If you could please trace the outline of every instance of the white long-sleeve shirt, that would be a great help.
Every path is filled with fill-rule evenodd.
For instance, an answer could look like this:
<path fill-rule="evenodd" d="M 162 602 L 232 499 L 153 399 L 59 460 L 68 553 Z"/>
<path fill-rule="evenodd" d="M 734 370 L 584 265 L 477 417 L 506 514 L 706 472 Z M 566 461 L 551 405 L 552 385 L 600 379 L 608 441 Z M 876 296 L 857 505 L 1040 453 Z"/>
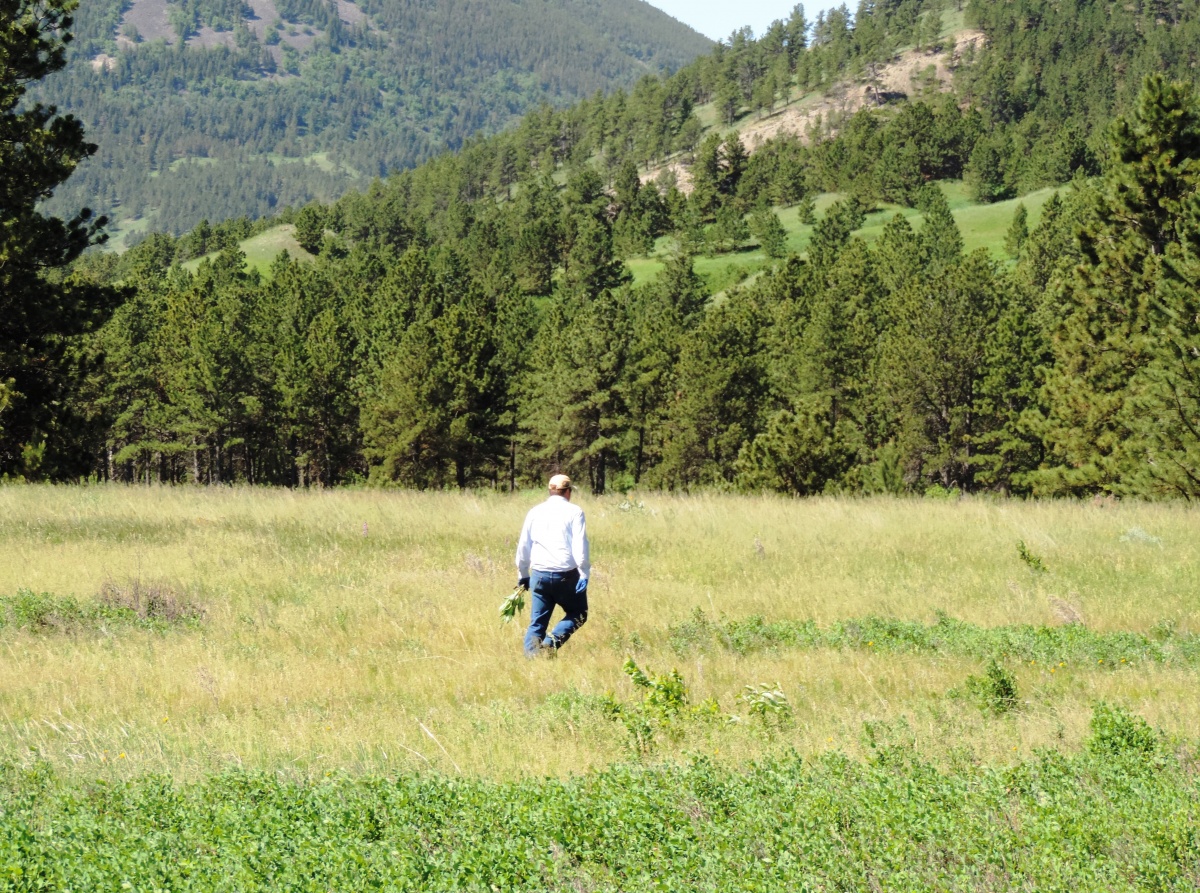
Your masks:
<path fill-rule="evenodd" d="M 516 563 L 519 577 L 528 577 L 531 571 L 562 572 L 578 569 L 581 579 L 586 579 L 590 572 L 589 546 L 586 532 L 584 511 L 561 496 L 550 496 L 547 501 L 536 506 L 527 513 L 516 551 Z"/>

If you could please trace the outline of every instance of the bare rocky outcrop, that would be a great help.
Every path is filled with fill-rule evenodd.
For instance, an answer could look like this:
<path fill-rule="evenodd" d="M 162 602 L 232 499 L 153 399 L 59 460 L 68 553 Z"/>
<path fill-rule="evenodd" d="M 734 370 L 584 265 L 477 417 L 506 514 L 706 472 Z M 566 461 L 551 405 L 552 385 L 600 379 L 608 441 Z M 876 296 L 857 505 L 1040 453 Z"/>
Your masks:
<path fill-rule="evenodd" d="M 964 30 L 952 35 L 944 48 L 934 52 L 913 50 L 899 54 L 892 62 L 870 66 L 865 77 L 833 84 L 821 94 L 806 96 L 763 116 L 752 116 L 738 127 L 738 133 L 748 152 L 752 153 L 768 141 L 785 134 L 795 135 L 807 143 L 811 134 L 818 126 L 826 136 L 841 119 L 863 108 L 910 96 L 922 87 L 943 93 L 951 89 L 953 71 L 969 50 L 982 48 L 987 38 L 980 30 Z M 667 169 L 674 170 L 681 192 L 690 193 L 691 179 L 684 161 L 676 159 L 649 169 L 643 176 L 643 182 L 653 181 Z"/>

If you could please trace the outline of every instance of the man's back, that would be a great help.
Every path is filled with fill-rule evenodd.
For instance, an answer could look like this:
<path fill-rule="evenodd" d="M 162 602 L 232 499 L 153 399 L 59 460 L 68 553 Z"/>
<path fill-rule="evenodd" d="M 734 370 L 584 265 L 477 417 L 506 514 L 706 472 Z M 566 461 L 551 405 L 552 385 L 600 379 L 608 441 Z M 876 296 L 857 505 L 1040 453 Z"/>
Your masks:
<path fill-rule="evenodd" d="M 522 531 L 518 552 L 518 565 L 524 569 L 562 572 L 578 569 L 585 578 L 590 568 L 584 511 L 561 496 L 552 495 L 544 502 L 528 511 Z"/>

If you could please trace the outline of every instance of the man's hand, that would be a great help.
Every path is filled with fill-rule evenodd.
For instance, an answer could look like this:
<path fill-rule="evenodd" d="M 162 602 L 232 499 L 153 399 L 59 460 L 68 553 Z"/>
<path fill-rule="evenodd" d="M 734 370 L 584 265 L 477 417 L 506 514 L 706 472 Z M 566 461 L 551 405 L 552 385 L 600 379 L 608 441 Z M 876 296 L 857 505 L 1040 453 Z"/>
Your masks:
<path fill-rule="evenodd" d="M 588 578 L 580 578 L 576 586 L 576 594 L 586 594 L 588 583 Z"/>
<path fill-rule="evenodd" d="M 526 590 L 530 588 L 530 577 L 527 576 L 519 578 L 517 585 L 519 589 L 526 589 Z"/>

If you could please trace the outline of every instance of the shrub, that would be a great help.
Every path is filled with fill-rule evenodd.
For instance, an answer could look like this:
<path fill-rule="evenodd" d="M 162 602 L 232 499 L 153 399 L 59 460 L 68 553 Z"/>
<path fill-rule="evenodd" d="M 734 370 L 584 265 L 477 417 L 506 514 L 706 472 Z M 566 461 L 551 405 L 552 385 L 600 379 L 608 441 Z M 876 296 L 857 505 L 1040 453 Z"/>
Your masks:
<path fill-rule="evenodd" d="M 1125 754 L 1151 755 L 1158 750 L 1158 738 L 1144 719 L 1129 712 L 1122 707 L 1101 702 L 1095 707 L 1090 724 L 1090 736 L 1087 742 L 1088 751 L 1098 755 L 1115 756 Z"/>
<path fill-rule="evenodd" d="M 989 663 L 983 676 L 970 676 L 966 681 L 967 690 L 982 711 L 996 715 L 1007 713 L 1018 706 L 1018 691 L 1015 677 L 994 659 Z"/>

